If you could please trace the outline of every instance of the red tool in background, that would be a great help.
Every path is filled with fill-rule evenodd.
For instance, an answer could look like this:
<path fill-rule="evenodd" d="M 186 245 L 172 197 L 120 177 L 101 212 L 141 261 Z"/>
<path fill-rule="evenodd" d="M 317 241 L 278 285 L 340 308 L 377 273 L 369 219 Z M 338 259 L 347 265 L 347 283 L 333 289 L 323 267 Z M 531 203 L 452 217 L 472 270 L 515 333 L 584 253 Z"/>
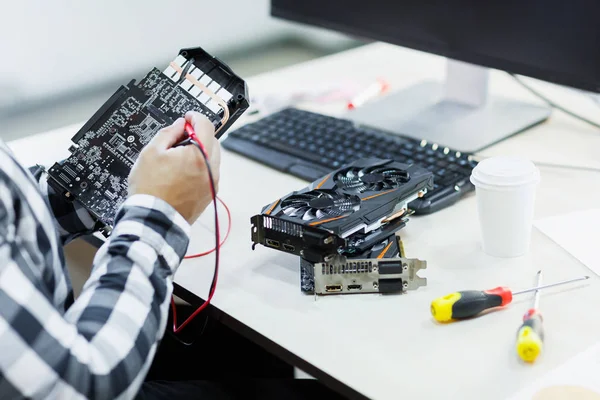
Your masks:
<path fill-rule="evenodd" d="M 389 85 L 386 81 L 381 78 L 380 77 L 377 81 L 370 85 L 363 91 L 357 95 L 348 103 L 347 108 L 351 110 L 361 106 L 372 99 L 377 97 L 389 90 Z"/>

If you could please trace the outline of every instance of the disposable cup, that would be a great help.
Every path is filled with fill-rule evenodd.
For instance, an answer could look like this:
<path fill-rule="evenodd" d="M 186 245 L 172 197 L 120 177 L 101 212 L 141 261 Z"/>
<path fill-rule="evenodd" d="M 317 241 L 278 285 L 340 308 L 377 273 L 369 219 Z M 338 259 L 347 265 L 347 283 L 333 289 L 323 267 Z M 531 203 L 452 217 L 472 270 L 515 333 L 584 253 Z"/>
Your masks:
<path fill-rule="evenodd" d="M 539 169 L 529 160 L 517 157 L 507 156 L 500 156 L 486 159 L 479 162 L 472 172 L 470 179 L 475 186 L 483 252 L 496 257 L 518 257 L 527 253 L 530 247 L 536 192 L 540 179 Z"/>

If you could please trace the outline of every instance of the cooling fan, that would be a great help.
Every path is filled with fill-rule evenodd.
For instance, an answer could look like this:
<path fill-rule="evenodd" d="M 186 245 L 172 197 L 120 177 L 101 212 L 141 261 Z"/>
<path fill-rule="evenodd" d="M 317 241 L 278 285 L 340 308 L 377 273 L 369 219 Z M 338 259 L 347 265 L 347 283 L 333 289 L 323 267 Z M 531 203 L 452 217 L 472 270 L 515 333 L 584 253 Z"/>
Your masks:
<path fill-rule="evenodd" d="M 370 191 L 380 191 L 396 189 L 402 185 L 408 183 L 410 179 L 409 171 L 385 164 L 372 166 L 366 168 L 352 167 L 347 168 L 336 174 L 334 179 L 339 187 L 351 192 L 358 193 L 362 193 Z"/>
<path fill-rule="evenodd" d="M 318 190 L 292 195 L 281 202 L 281 208 L 284 214 L 290 217 L 297 217 L 305 221 L 321 220 L 322 219 L 344 217 L 358 210 L 361 202 L 359 197 L 355 196 L 338 193 L 332 190 Z"/>

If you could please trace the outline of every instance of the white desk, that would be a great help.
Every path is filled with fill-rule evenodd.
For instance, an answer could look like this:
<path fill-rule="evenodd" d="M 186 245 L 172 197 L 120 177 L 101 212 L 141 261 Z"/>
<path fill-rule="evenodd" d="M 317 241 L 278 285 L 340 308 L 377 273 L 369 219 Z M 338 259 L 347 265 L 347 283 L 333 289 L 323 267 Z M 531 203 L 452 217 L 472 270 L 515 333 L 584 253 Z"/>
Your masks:
<path fill-rule="evenodd" d="M 428 304 L 437 296 L 461 289 L 484 289 L 506 284 L 515 289 L 532 286 L 537 269 L 544 268 L 546 283 L 590 273 L 586 268 L 543 235 L 534 230 L 531 254 L 518 259 L 493 259 L 480 251 L 475 199 L 474 195 L 445 210 L 426 217 L 413 217 L 402 234 L 408 256 L 428 260 L 428 269 L 421 274 L 429 279 L 427 287 L 398 296 L 361 295 L 320 297 L 316 300 L 300 292 L 298 258 L 262 247 L 251 251 L 250 218 L 275 199 L 307 183 L 275 171 L 224 150 L 220 195 L 232 209 L 233 227 L 230 239 L 223 248 L 219 282 L 213 302 L 219 310 L 295 355 L 323 373 L 371 399 L 433 399 L 450 398 L 473 399 L 501 399 L 600 339 L 600 321 L 591 306 L 600 303 L 598 279 L 595 275 L 584 285 L 550 289 L 542 295 L 541 302 L 547 333 L 545 353 L 533 367 L 520 364 L 513 349 L 516 330 L 530 301 L 528 297 L 517 298 L 507 309 L 480 318 L 442 326 L 432 322 Z M 444 72 L 442 58 L 381 44 L 377 44 L 249 79 L 250 90 L 254 92 L 287 88 L 316 80 L 354 79 L 368 82 L 380 75 L 388 78 L 396 89 L 426 78 L 441 78 Z M 483 154 L 523 154 L 537 161 L 583 165 L 600 167 L 600 133 L 556 111 L 549 122 L 503 142 Z M 597 207 L 600 202 L 599 174 L 594 172 L 541 167 L 542 179 L 538 194 L 536 217 L 545 217 L 573 210 Z M 49 163 L 64 155 L 76 126 L 10 143 L 24 162 Z M 213 257 L 183 262 L 176 276 L 177 283 L 200 297 L 206 297 L 213 268 Z M 546 92 L 569 107 L 591 115 L 595 107 L 583 97 L 545 85 Z M 492 91 L 512 97 L 531 99 L 530 95 L 504 73 L 493 73 Z M 205 249 L 214 244 L 209 230 L 212 223 L 209 211 L 195 227 L 190 251 Z M 343 109 L 333 105 L 323 112 L 338 113 Z"/>

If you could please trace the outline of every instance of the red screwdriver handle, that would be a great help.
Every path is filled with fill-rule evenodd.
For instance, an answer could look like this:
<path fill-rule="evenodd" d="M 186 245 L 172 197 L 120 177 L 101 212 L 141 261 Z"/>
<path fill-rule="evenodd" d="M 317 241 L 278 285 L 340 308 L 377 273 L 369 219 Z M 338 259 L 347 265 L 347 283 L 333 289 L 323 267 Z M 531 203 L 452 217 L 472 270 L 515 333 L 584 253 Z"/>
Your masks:
<path fill-rule="evenodd" d="M 512 297 L 512 292 L 509 288 L 505 287 L 498 287 L 489 290 L 485 290 L 484 293 L 486 293 L 490 295 L 495 295 L 500 297 L 501 298 L 501 302 L 500 306 L 504 306 L 512 302 L 513 296 Z"/>
<path fill-rule="evenodd" d="M 474 290 L 460 291 L 434 300 L 431 307 L 432 313 L 438 321 L 443 322 L 452 319 L 458 319 L 471 318 L 484 311 L 493 308 L 505 306 L 512 301 L 512 293 L 507 287 L 498 287 L 487 291 Z"/>

